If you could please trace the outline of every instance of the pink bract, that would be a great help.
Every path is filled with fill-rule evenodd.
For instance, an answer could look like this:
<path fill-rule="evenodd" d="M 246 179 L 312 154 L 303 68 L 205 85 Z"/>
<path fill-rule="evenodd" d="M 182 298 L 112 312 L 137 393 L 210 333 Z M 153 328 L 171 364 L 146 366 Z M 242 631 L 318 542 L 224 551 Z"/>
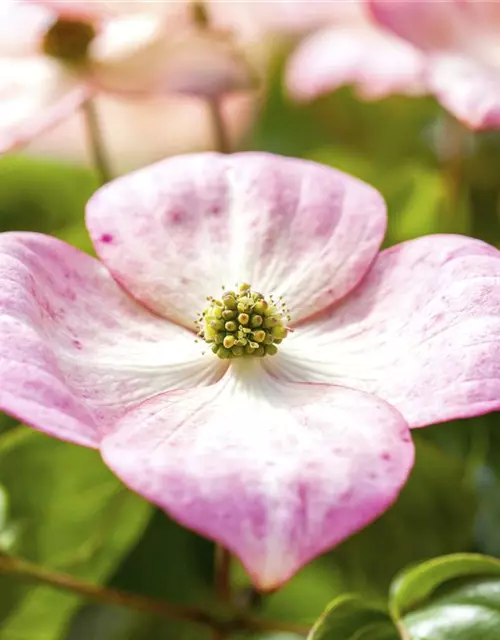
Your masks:
<path fill-rule="evenodd" d="M 498 2 L 485 0 L 441 0 L 437 3 L 424 0 L 368 0 L 374 16 L 383 26 L 421 49 L 426 54 L 426 69 L 427 85 L 444 107 L 472 129 L 496 129 L 500 127 L 500 6 Z"/>
<path fill-rule="evenodd" d="M 480 241 L 460 236 L 429 236 L 379 252 L 386 221 L 385 203 L 373 188 L 338 171 L 310 162 L 255 152 L 230 156 L 207 153 L 175 157 L 119 179 L 98 190 L 87 206 L 87 224 L 101 262 L 53 238 L 35 234 L 7 233 L 0 236 L 0 407 L 35 428 L 62 439 L 100 449 L 104 459 L 126 485 L 158 505 L 183 524 L 224 545 L 241 559 L 258 588 L 276 589 L 308 561 L 368 524 L 395 500 L 413 465 L 413 448 L 409 428 L 498 409 L 500 402 L 500 252 Z M 195 338 L 195 319 L 210 297 L 245 280 L 265 295 L 282 295 L 291 312 L 290 333 L 274 356 L 221 359 Z"/>

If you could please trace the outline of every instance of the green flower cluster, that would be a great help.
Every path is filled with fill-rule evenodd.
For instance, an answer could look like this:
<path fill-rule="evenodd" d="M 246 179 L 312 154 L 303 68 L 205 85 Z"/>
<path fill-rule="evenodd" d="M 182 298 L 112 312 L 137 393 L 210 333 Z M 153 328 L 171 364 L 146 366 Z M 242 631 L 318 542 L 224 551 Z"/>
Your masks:
<path fill-rule="evenodd" d="M 202 313 L 198 321 L 198 335 L 208 343 L 212 345 L 212 350 L 218 357 L 223 359 L 246 356 L 259 357 L 277 354 L 277 347 L 287 335 L 288 330 L 285 324 L 288 318 L 284 304 L 275 302 L 271 296 L 267 302 L 262 294 L 251 290 L 250 285 L 245 283 L 239 286 L 238 291 L 228 291 L 223 293 L 221 299 L 209 298 L 209 305 Z"/>

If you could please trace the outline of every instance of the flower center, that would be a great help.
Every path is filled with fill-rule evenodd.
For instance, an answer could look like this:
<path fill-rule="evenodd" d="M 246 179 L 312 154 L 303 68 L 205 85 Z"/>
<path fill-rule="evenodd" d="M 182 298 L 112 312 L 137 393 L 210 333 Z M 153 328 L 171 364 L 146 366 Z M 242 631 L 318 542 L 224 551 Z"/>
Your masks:
<path fill-rule="evenodd" d="M 59 19 L 52 24 L 46 33 L 43 39 L 42 46 L 43 52 L 47 55 L 58 59 L 65 62 L 74 63 L 82 62 L 86 59 L 89 47 L 96 34 L 94 27 L 90 24 L 74 19 Z"/>
<path fill-rule="evenodd" d="M 266 355 L 273 355 L 277 353 L 277 347 L 287 335 L 288 331 L 286 323 L 289 318 L 285 305 L 280 301 L 276 302 L 271 296 L 266 300 L 262 294 L 252 290 L 249 284 L 244 283 L 240 285 L 237 291 L 225 291 L 220 299 L 208 298 L 209 306 L 201 313 L 197 324 L 199 336 L 212 346 L 212 350 L 218 357 L 223 359 L 239 357 L 262 357 Z"/>

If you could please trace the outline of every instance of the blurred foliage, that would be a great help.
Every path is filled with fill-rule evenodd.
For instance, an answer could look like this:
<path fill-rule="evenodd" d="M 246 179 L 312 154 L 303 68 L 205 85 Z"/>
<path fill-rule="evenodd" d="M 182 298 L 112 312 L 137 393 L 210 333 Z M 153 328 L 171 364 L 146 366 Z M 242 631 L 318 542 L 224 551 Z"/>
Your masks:
<path fill-rule="evenodd" d="M 23 427 L 17 427 L 0 437 L 0 482 L 10 504 L 7 524 L 15 525 L 17 532 L 13 544 L 16 554 L 54 569 L 61 570 L 94 581 L 103 581 L 114 571 L 125 554 L 141 535 L 153 509 L 147 503 L 124 488 L 105 466 L 96 452 L 53 439 Z M 41 586 L 31 586 L 15 581 L 10 577 L 0 576 L 0 617 L 2 621 L 0 638 L 41 638 L 48 640 L 61 638 L 73 614 L 81 603 L 78 597 Z"/>
<path fill-rule="evenodd" d="M 270 82 L 268 100 L 245 147 L 312 159 L 342 169 L 376 186 L 387 200 L 389 217 L 386 245 L 435 232 L 469 233 L 500 246 L 500 134 L 471 135 L 446 116 L 433 100 L 396 97 L 374 103 L 362 103 L 347 88 L 310 105 L 295 105 L 285 97 L 281 84 L 281 60 L 277 61 Z M 13 552 L 44 565 L 139 594 L 212 608 L 213 544 L 180 527 L 124 489 L 106 469 L 95 452 L 44 437 L 0 415 L 0 550 Z M 397 503 L 381 518 L 335 550 L 312 562 L 278 593 L 254 600 L 255 609 L 270 617 L 311 623 L 331 600 L 350 590 L 362 595 L 343 602 L 344 628 L 363 617 L 367 621 L 368 635 L 343 633 L 350 640 L 390 640 L 394 625 L 379 611 L 394 575 L 408 565 L 445 553 L 476 550 L 500 556 L 500 428 L 498 414 L 429 428 L 416 434 L 417 464 Z M 0 575 L 0 640 L 205 640 L 211 637 L 205 630 L 186 624 L 170 623 L 120 608 L 83 604 L 79 598 L 41 586 L 26 585 Z M 0 229 L 48 232 L 92 253 L 83 218 L 85 202 L 98 185 L 90 171 L 77 166 L 19 155 L 0 159 Z M 438 606 L 474 598 L 472 581 L 447 594 L 440 592 Z M 240 600 L 249 590 L 248 579 L 237 566 L 234 573 Z M 244 635 L 255 640 L 294 640 L 291 634 Z M 453 636 L 454 640 L 494 638 L 485 631 L 483 636 Z M 426 608 L 411 617 L 416 630 Z M 449 640 L 452 636 L 434 632 L 432 640 Z M 334 640 L 344 640 L 337 631 Z"/>

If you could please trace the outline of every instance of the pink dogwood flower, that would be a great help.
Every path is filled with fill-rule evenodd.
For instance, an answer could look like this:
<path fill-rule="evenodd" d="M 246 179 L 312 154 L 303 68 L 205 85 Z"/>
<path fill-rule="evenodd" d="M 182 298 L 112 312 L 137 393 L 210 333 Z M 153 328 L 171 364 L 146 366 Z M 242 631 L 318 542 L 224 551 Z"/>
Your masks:
<path fill-rule="evenodd" d="M 286 74 L 286 85 L 292 96 L 300 100 L 311 100 L 345 85 L 353 85 L 361 97 L 368 100 L 379 99 L 391 94 L 423 95 L 426 91 L 423 74 L 424 66 L 424 56 L 416 47 L 377 25 L 368 13 L 363 0 L 351 0 L 346 2 L 312 0 L 292 4 L 293 12 L 301 15 L 303 24 L 312 24 L 317 27 L 299 46 L 290 59 Z"/>
<path fill-rule="evenodd" d="M 171 158 L 123 177 L 98 190 L 87 206 L 87 225 L 101 262 L 54 238 L 35 234 L 11 232 L 0 235 L 0 408 L 49 435 L 100 450 L 107 465 L 129 486 L 186 526 L 220 543 L 239 556 L 259 589 L 275 589 L 312 558 L 340 542 L 380 515 L 396 498 L 411 469 L 414 455 L 409 429 L 489 411 L 500 407 L 500 251 L 480 241 L 462 236 L 428 236 L 379 252 L 386 225 L 385 204 L 377 191 L 353 177 L 312 162 L 260 153 L 225 155 L 204 153 Z"/>
<path fill-rule="evenodd" d="M 498 129 L 500 125 L 500 5 L 497 1 L 479 0 L 441 0 L 437 2 L 422 0 L 369 0 L 372 12 L 382 25 L 421 49 L 426 54 L 426 68 L 427 84 L 443 106 L 465 124 L 475 130 Z"/>
<path fill-rule="evenodd" d="M 0 14 L 0 153 L 18 149 L 71 115 L 87 100 L 98 93 L 137 99 L 161 96 L 172 93 L 211 98 L 230 92 L 249 89 L 253 81 L 248 65 L 225 35 L 209 32 L 194 25 L 188 10 L 190 2 L 158 2 L 82 0 L 2 0 Z"/>

